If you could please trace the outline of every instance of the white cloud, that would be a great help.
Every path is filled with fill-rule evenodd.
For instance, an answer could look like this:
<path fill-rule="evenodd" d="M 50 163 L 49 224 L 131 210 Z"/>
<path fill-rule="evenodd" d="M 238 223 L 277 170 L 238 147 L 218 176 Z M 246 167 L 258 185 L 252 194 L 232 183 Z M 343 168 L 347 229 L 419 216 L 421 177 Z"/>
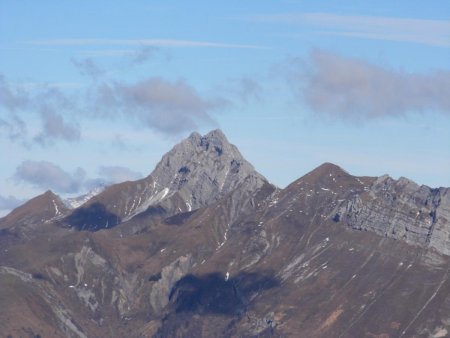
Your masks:
<path fill-rule="evenodd" d="M 446 20 L 435 20 L 391 17 L 377 16 L 351 15 L 338 15 L 330 13 L 288 13 L 284 14 L 255 15 L 248 18 L 253 21 L 283 24 L 293 24 L 305 27 L 312 27 L 317 33 L 358 38 L 394 41 L 412 42 L 443 47 L 450 47 L 450 21 Z"/>

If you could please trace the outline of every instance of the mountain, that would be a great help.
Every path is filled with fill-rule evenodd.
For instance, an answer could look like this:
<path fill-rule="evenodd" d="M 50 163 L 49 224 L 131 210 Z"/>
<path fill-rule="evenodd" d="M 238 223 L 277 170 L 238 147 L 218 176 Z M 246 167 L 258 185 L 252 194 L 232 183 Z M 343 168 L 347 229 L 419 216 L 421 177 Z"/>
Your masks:
<path fill-rule="evenodd" d="M 47 193 L 38 198 L 43 208 L 37 208 L 34 199 L 1 221 L 0 282 L 0 332 L 16 337 L 248 337 L 450 337 L 450 267 L 448 233 L 450 228 L 448 188 L 431 189 L 404 178 L 397 180 L 387 177 L 355 177 L 334 164 L 325 163 L 282 189 L 271 185 L 247 163 L 219 130 L 203 136 L 194 133 L 164 156 L 153 172 L 145 179 L 111 186 L 75 210 L 64 209 L 57 218 L 52 201 L 59 203 L 55 195 Z M 16 240 L 12 233 L 26 223 L 27 236 Z"/>
<path fill-rule="evenodd" d="M 23 235 L 30 234 L 38 230 L 37 228 L 41 224 L 49 223 L 60 219 L 67 213 L 68 209 L 60 198 L 50 190 L 32 199 L 15 209 L 8 215 L 0 219 L 0 229 L 7 229 L 18 235 Z"/>
<path fill-rule="evenodd" d="M 94 230 L 111 227 L 140 215 L 145 215 L 161 218 L 184 212 L 189 212 L 216 202 L 237 188 L 247 191 L 254 191 L 267 183 L 266 179 L 254 170 L 253 166 L 244 159 L 236 147 L 230 144 L 223 133 L 219 130 L 214 130 L 204 136 L 194 132 L 186 139 L 177 145 L 163 157 L 154 170 L 148 177 L 134 182 L 125 182 L 111 186 L 101 193 L 92 198 L 67 218 L 68 225 L 79 229 Z"/>

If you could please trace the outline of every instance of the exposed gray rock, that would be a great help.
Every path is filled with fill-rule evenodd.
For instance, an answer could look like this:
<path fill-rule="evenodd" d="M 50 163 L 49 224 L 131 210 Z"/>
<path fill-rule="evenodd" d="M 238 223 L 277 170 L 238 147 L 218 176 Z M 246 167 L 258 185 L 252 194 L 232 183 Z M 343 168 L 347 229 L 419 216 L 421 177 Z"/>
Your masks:
<path fill-rule="evenodd" d="M 158 315 L 164 307 L 169 303 L 169 298 L 170 292 L 177 281 L 187 274 L 192 265 L 192 257 L 189 253 L 188 255 L 180 257 L 169 265 L 163 268 L 161 273 L 161 277 L 153 286 L 150 295 L 150 302 L 153 309 Z"/>
<path fill-rule="evenodd" d="M 354 229 L 371 231 L 384 236 L 403 240 L 411 244 L 427 247 L 432 247 L 442 254 L 450 255 L 450 196 L 448 188 L 432 189 L 424 185 L 420 186 L 413 182 L 403 177 L 398 180 L 393 179 L 386 175 L 378 178 L 367 192 L 356 196 L 345 204 L 339 212 L 339 217 L 344 216 L 348 224 Z"/>
<path fill-rule="evenodd" d="M 237 148 L 228 142 L 224 134 L 219 130 L 215 130 L 202 137 L 197 133 L 193 133 L 185 140 L 177 145 L 168 153 L 162 159 L 150 176 L 153 178 L 156 186 L 168 189 L 168 194 L 178 192 L 186 203 L 188 210 L 193 210 L 211 203 L 220 199 L 233 190 L 246 179 L 249 184 L 245 187 L 249 189 L 261 186 L 266 181 L 264 177 L 255 171 L 252 165 L 244 159 Z"/>

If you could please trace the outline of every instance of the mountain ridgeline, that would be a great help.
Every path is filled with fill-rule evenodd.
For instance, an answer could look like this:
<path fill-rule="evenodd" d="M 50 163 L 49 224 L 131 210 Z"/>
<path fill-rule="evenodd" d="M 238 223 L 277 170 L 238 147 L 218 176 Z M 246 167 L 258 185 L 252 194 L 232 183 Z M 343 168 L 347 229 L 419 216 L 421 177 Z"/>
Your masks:
<path fill-rule="evenodd" d="M 0 301 L 0 333 L 12 337 L 300 337 L 450 337 L 450 188 L 431 189 L 403 178 L 353 176 L 334 164 L 325 163 L 282 189 L 271 184 L 248 163 L 219 129 L 202 136 L 195 132 L 164 155 L 150 175 L 138 181 L 119 183 L 67 203 L 50 191 L 29 201 L 0 220 Z"/>

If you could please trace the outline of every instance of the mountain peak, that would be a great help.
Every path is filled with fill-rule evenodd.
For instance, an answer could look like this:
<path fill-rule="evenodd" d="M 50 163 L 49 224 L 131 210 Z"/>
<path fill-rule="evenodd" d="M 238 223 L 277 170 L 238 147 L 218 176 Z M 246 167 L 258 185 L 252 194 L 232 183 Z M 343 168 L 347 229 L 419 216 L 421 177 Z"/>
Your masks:
<path fill-rule="evenodd" d="M 217 189 L 220 196 L 232 190 L 240 182 L 248 176 L 253 175 L 265 180 L 260 174 L 256 172 L 251 164 L 245 160 L 237 148 L 229 142 L 224 134 L 219 128 L 211 131 L 202 137 L 197 133 L 193 133 L 186 139 L 177 144 L 166 154 L 162 158 L 151 175 L 157 186 L 169 189 L 170 192 L 178 191 L 184 187 L 189 187 L 195 191 L 201 190 L 207 194 L 203 197 L 197 196 L 198 200 L 192 203 L 198 206 L 207 204 L 207 200 L 211 198 L 210 194 Z"/>
<path fill-rule="evenodd" d="M 213 203 L 239 188 L 252 193 L 268 182 L 262 175 L 257 172 L 249 162 L 245 160 L 237 148 L 229 142 L 221 130 L 216 129 L 203 136 L 196 132 L 192 133 L 164 155 L 151 174 L 147 178 L 134 182 L 128 182 L 111 186 L 102 193 L 90 200 L 83 206 L 86 212 L 74 211 L 76 222 L 84 229 L 97 229 L 117 225 L 147 211 L 159 217 L 163 216 L 167 217 L 182 212 L 189 212 Z M 86 225 L 86 217 L 90 219 L 90 224 Z"/>
<path fill-rule="evenodd" d="M 325 162 L 307 174 L 306 176 L 316 177 L 316 178 L 324 176 L 337 176 L 339 175 L 350 176 L 347 171 L 346 171 L 337 165 L 329 162 Z"/>
<path fill-rule="evenodd" d="M 202 136 L 197 132 L 195 131 L 191 133 L 187 139 L 188 140 L 193 140 L 195 141 L 201 139 Z"/>
<path fill-rule="evenodd" d="M 227 142 L 228 144 L 228 141 L 225 135 L 222 131 L 221 129 L 216 129 L 207 133 L 204 137 L 205 138 L 210 139 L 214 139 Z"/>
<path fill-rule="evenodd" d="M 54 194 L 51 190 L 47 190 L 46 192 L 31 199 L 22 205 L 13 210 L 12 212 L 3 218 L 3 223 L 2 227 L 14 227 L 29 223 L 32 224 L 34 220 L 38 220 L 41 222 L 45 220 L 55 219 L 64 215 L 68 210 L 58 195 Z"/>

